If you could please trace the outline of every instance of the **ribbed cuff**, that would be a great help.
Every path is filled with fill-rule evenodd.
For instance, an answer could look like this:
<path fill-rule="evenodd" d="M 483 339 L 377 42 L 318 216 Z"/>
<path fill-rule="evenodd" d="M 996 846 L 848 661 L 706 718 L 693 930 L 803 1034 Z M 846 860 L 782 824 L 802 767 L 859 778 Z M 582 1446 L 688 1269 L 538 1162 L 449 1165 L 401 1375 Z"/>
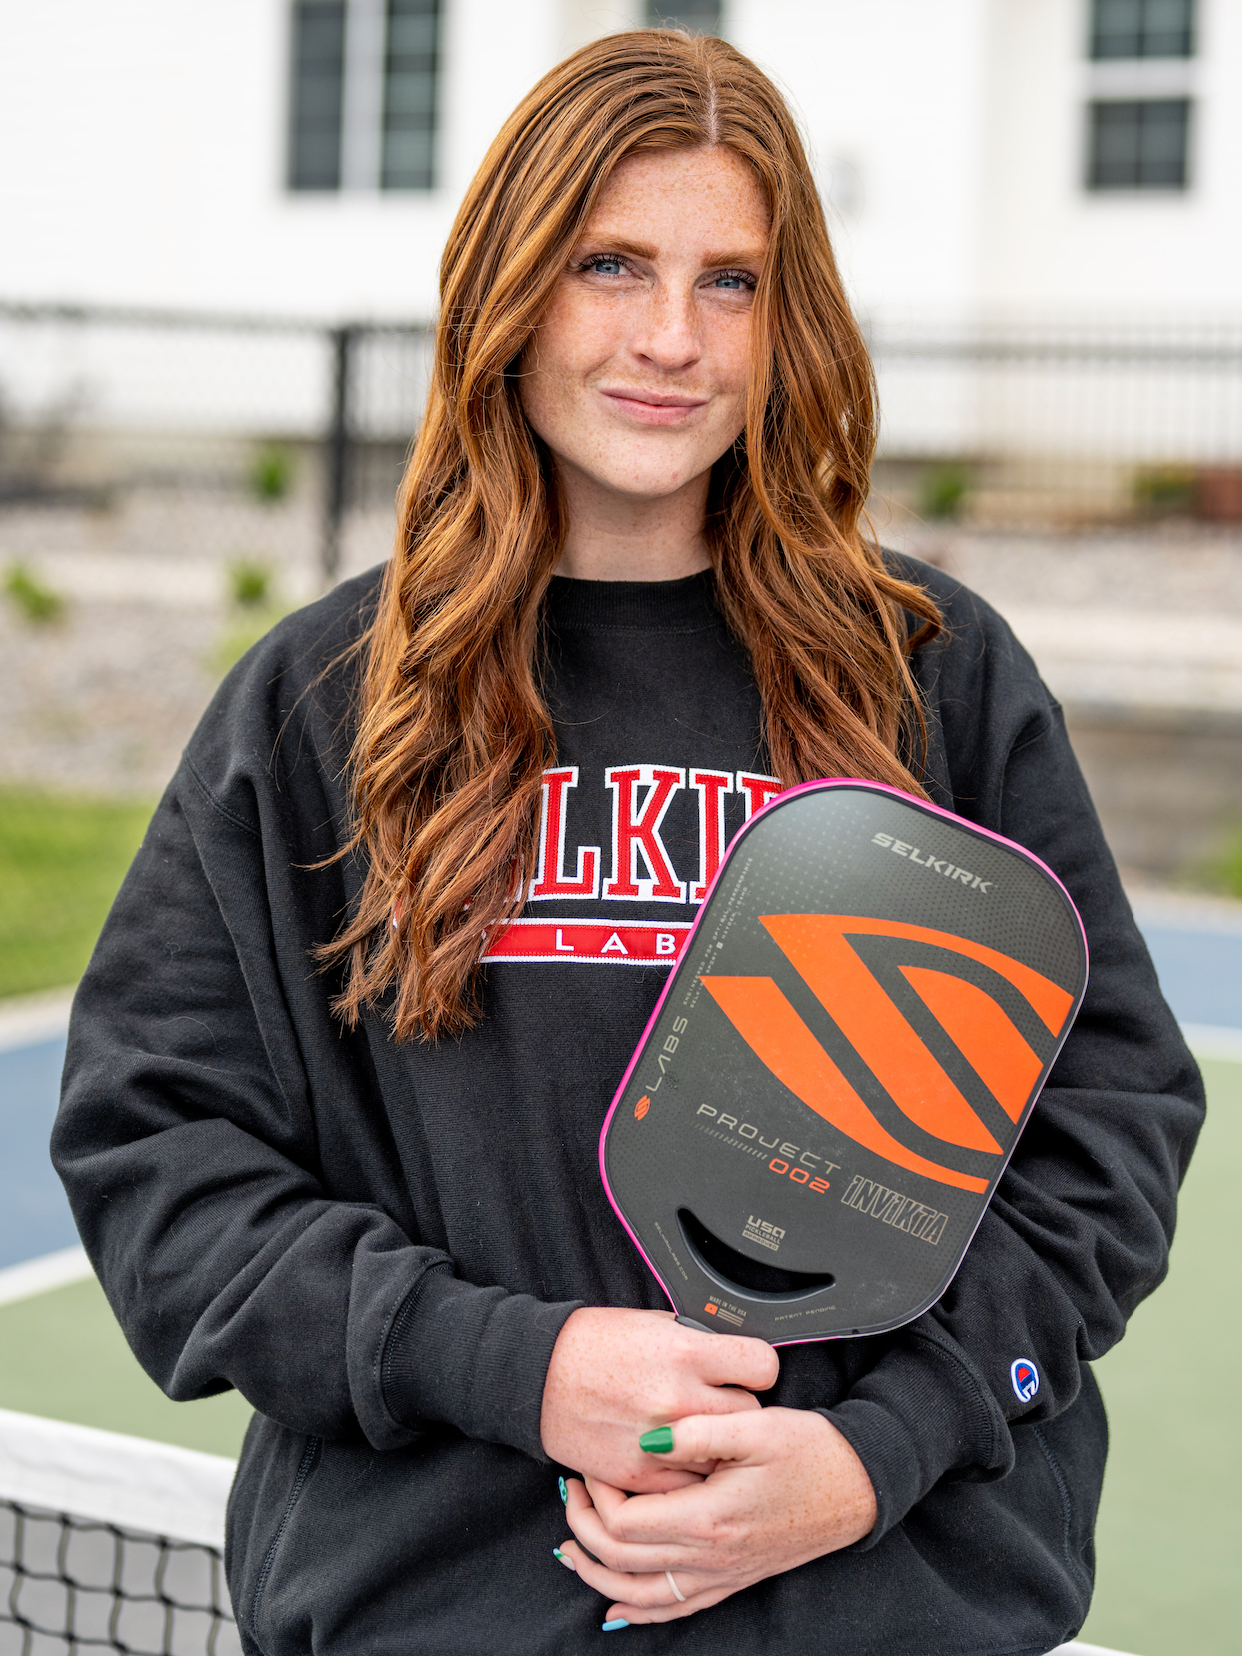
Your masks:
<path fill-rule="evenodd" d="M 818 1410 L 842 1433 L 860 1458 L 872 1482 L 877 1502 L 877 1520 L 871 1532 L 854 1547 L 863 1551 L 875 1545 L 949 1472 L 977 1482 L 1001 1477 L 1013 1466 L 1013 1445 L 999 1405 L 965 1358 L 933 1338 L 919 1335 L 893 1348 L 836 1407 Z"/>
<path fill-rule="evenodd" d="M 425 1271 L 395 1318 L 381 1362 L 381 1382 L 385 1405 L 395 1419 L 410 1427 L 436 1420 L 454 1425 L 468 1436 L 509 1445 L 546 1462 L 539 1434 L 543 1391 L 553 1347 L 564 1323 L 581 1302 L 548 1303 L 497 1287 L 481 1288 L 455 1278 L 446 1266 Z"/>

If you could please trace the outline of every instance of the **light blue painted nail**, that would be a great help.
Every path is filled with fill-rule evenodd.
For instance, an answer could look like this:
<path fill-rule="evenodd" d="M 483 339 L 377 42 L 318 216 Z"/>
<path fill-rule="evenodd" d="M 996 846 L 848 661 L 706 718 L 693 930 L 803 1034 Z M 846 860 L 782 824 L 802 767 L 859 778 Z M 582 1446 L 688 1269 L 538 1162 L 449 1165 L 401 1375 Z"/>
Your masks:
<path fill-rule="evenodd" d="M 558 1488 L 563 1504 L 567 1504 L 567 1486 L 563 1476 L 558 1476 Z"/>
<path fill-rule="evenodd" d="M 629 1621 L 620 1618 L 607 1621 L 601 1624 L 601 1630 L 609 1632 L 630 1627 Z"/>

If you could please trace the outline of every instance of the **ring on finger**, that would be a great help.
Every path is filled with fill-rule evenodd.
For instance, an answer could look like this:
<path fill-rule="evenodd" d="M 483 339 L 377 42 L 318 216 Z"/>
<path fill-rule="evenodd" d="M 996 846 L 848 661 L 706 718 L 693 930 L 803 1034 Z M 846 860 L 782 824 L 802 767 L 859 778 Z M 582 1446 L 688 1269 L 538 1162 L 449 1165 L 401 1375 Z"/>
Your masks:
<path fill-rule="evenodd" d="M 667 1581 L 677 1603 L 686 1603 L 686 1597 L 678 1588 L 671 1571 L 666 1569 L 665 1573 Z"/>

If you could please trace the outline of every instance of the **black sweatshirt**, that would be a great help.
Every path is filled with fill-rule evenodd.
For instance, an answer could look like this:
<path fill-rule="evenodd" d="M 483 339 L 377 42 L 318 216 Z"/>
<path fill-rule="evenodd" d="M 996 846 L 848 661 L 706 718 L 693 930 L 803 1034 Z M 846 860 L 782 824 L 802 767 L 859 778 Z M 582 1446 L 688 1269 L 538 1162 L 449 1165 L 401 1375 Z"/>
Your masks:
<path fill-rule="evenodd" d="M 169 1395 L 188 1400 L 235 1386 L 256 1408 L 231 1501 L 227 1569 L 247 1652 L 551 1656 L 595 1649 L 605 1602 L 550 1556 L 568 1531 L 539 1435 L 542 1384 L 558 1330 L 577 1304 L 662 1308 L 663 1297 L 605 1200 L 595 1161 L 600 1124 L 718 850 L 767 792 L 758 695 L 746 659 L 715 611 L 710 575 L 659 585 L 553 581 L 548 689 L 559 750 L 545 793 L 543 866 L 523 919 L 485 969 L 483 1022 L 460 1039 L 396 1045 L 379 1013 L 344 1035 L 328 1012 L 334 984 L 311 960 L 358 896 L 358 864 L 319 865 L 342 841 L 354 679 L 336 662 L 372 612 L 379 576 L 372 572 L 284 622 L 233 670 L 214 699 L 153 821 L 77 993 L 54 1153 L 89 1253 L 137 1356 Z M 1201 1087 L 1134 925 L 1055 705 L 1005 624 L 983 602 L 932 569 L 894 559 L 942 603 L 948 632 L 914 657 L 931 733 L 925 782 L 934 801 L 1031 848 L 1061 876 L 1082 911 L 1093 967 L 1084 1008 L 953 1285 L 938 1306 L 895 1335 L 786 1347 L 770 1403 L 824 1410 L 857 1450 L 876 1488 L 880 1519 L 870 1537 L 679 1622 L 630 1629 L 626 1650 L 720 1656 L 1044 1652 L 1079 1629 L 1089 1602 L 1107 1423 L 1089 1368 L 1164 1274 L 1178 1188 L 1203 1112 Z M 1024 1401 L 1010 1371 L 1019 1358 L 1036 1365 L 1039 1391 Z"/>

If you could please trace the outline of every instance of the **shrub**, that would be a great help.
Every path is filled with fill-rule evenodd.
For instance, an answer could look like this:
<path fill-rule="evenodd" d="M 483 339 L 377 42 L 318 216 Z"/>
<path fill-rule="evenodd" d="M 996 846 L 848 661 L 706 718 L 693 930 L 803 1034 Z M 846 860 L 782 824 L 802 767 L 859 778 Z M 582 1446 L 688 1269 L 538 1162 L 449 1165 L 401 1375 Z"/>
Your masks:
<path fill-rule="evenodd" d="M 254 609 L 270 604 L 272 595 L 272 575 L 268 566 L 254 561 L 241 559 L 230 564 L 228 571 L 231 599 L 234 604 L 245 609 Z"/>
<path fill-rule="evenodd" d="M 1135 473 L 1132 488 L 1135 505 L 1142 511 L 1155 514 L 1190 510 L 1195 501 L 1197 479 L 1194 469 L 1186 466 L 1164 465 L 1139 468 Z"/>
<path fill-rule="evenodd" d="M 36 624 L 50 623 L 60 618 L 64 610 L 64 601 L 61 596 L 40 583 L 24 565 L 16 564 L 9 567 L 4 576 L 4 590 L 6 595 L 27 621 Z"/>
<path fill-rule="evenodd" d="M 950 463 L 930 467 L 922 473 L 919 486 L 919 515 L 931 520 L 952 518 L 957 515 L 970 486 L 970 480 L 965 468 L 957 464 Z"/>
<path fill-rule="evenodd" d="M 253 492 L 260 501 L 271 503 L 281 500 L 288 494 L 292 484 L 294 468 L 294 458 L 290 450 L 281 445 L 269 444 L 259 449 L 254 458 L 250 473 L 250 485 Z"/>

